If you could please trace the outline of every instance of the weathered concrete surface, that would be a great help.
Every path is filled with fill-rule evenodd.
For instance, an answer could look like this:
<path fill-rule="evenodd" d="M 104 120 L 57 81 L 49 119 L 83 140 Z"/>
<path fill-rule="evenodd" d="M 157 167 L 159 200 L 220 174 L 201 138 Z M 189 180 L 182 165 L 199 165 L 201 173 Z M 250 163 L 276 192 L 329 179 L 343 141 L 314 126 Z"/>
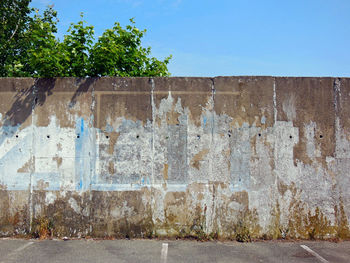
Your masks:
<path fill-rule="evenodd" d="M 39 236 L 153 237 L 160 236 L 231 238 L 244 241 L 253 238 L 350 238 L 349 224 L 350 212 L 350 123 L 350 79 L 342 78 L 217 77 L 213 78 L 114 78 L 0 79 L 0 236 L 33 234 Z"/>
<path fill-rule="evenodd" d="M 55 263 L 67 262 L 86 263 L 100 263 L 109 262 L 124 263 L 128 262 L 165 263 L 178 263 L 182 262 L 189 263 L 210 263 L 214 262 L 227 263 L 249 263 L 253 262 L 286 263 L 320 263 L 324 262 L 335 263 L 348 263 L 350 256 L 350 242 L 346 241 L 337 243 L 324 241 L 312 241 L 288 242 L 272 241 L 245 243 L 241 243 L 233 241 L 219 242 L 199 242 L 188 240 L 150 240 L 146 239 L 140 240 L 136 239 L 130 240 L 94 240 L 90 239 L 62 241 L 60 240 L 42 240 L 0 239 L 0 262 L 7 263 L 45 263 L 49 261 Z M 323 258 L 323 260 L 305 250 L 302 246 L 306 246 L 319 256 Z M 167 253 L 162 253 L 164 244 L 168 245 Z"/>

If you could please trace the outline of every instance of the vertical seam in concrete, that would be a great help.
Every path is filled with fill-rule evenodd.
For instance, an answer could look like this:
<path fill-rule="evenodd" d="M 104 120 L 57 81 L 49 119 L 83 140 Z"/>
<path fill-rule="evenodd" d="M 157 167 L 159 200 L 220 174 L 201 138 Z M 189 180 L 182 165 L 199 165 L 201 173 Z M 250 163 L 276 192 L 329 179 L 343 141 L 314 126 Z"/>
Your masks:
<path fill-rule="evenodd" d="M 340 100 L 341 96 L 340 88 L 341 86 L 341 79 L 339 78 L 335 78 L 333 82 L 334 101 L 334 105 L 335 113 L 338 113 L 339 111 L 339 106 L 338 101 Z"/>
<path fill-rule="evenodd" d="M 274 136 L 273 136 L 275 141 L 274 142 L 273 155 L 274 153 L 274 165 L 273 172 L 275 183 L 275 190 L 279 189 L 278 188 L 278 183 L 276 169 L 277 154 L 276 147 L 277 149 L 276 140 L 276 135 L 275 137 L 277 118 L 277 104 L 276 85 L 276 79 L 274 76 L 273 81 L 273 99 L 274 117 L 273 132 Z"/>
<path fill-rule="evenodd" d="M 215 85 L 215 78 L 211 78 L 212 84 L 212 99 L 213 105 L 212 112 L 211 129 L 212 141 L 213 139 L 214 132 L 214 128 L 215 120 L 214 122 L 215 112 L 215 92 L 216 94 Z"/>
<path fill-rule="evenodd" d="M 94 114 L 96 110 L 96 100 L 94 85 L 92 87 L 91 93 L 92 99 L 91 112 L 92 120 L 90 120 L 91 124 L 92 132 L 90 134 L 92 141 L 91 145 L 92 145 L 90 157 L 90 168 L 89 189 L 89 196 L 88 219 L 89 229 L 88 229 L 90 236 L 92 233 L 92 220 L 91 216 L 92 212 L 92 181 L 94 177 L 95 179 L 96 167 L 96 148 L 97 150 L 96 143 L 96 127 L 94 127 L 94 123 L 98 123 L 97 124 L 97 127 L 99 127 L 99 116 L 96 116 L 97 120 L 95 122 L 94 117 L 95 119 Z M 97 107 L 99 107 L 100 103 L 99 104 L 98 102 Z M 97 108 L 98 110 L 97 111 L 99 112 L 99 108 Z"/>
<path fill-rule="evenodd" d="M 277 119 L 277 105 L 276 90 L 276 79 L 274 76 L 273 81 L 273 100 L 274 116 L 274 125 L 276 125 Z"/>
<path fill-rule="evenodd" d="M 33 161 L 33 163 L 30 169 L 29 191 L 29 232 L 30 234 L 32 230 L 33 214 L 33 206 L 34 208 L 33 199 L 33 184 L 32 182 L 33 178 L 33 174 L 35 170 L 34 148 L 35 144 L 35 135 L 34 122 L 35 120 L 34 115 L 34 111 L 36 104 L 36 98 L 37 94 L 36 89 L 37 79 L 34 80 L 34 85 L 32 93 L 33 96 L 31 114 L 32 137 L 32 146 L 30 150 L 30 154 L 31 158 Z"/>
<path fill-rule="evenodd" d="M 341 98 L 341 78 L 336 78 L 333 83 L 334 103 L 333 102 L 334 108 L 335 117 L 334 120 L 334 132 L 335 140 L 334 138 L 335 144 L 335 148 L 334 157 L 337 158 L 337 139 L 340 133 L 340 121 L 339 117 L 340 109 L 340 105 L 339 105 Z"/>
<path fill-rule="evenodd" d="M 215 112 L 215 78 L 211 78 L 211 83 L 212 81 L 211 88 L 212 103 L 211 116 L 211 132 L 210 149 L 214 149 L 213 145 L 214 141 L 214 128 L 215 120 L 214 122 Z M 208 234 L 213 231 L 213 223 L 215 216 L 215 188 L 214 190 L 215 185 L 213 184 L 212 202 L 211 207 L 212 205 L 211 214 L 210 212 L 208 216 L 212 218 L 206 218 L 206 233 Z M 210 167 L 209 171 L 210 173 L 209 177 L 210 179 L 213 175 L 213 151 L 211 150 L 211 154 L 209 163 Z M 208 191 L 210 187 L 209 181 L 208 184 Z"/>
<path fill-rule="evenodd" d="M 155 110 L 154 95 L 154 91 L 155 87 L 154 80 L 153 78 L 150 79 L 151 85 L 151 99 L 152 117 L 152 161 L 151 178 L 151 186 L 155 185 L 154 184 L 154 157 L 155 145 L 154 141 L 155 137 Z"/>
<path fill-rule="evenodd" d="M 97 109 L 97 117 L 96 124 L 97 122 L 97 127 L 100 128 L 100 106 L 98 105 L 102 104 L 99 102 L 101 101 L 100 94 L 97 94 L 97 106 L 98 104 Z"/>
<path fill-rule="evenodd" d="M 154 165 L 155 145 L 155 113 L 154 92 L 155 86 L 154 79 L 152 78 L 150 78 L 151 86 L 151 100 L 152 120 L 152 157 L 151 174 L 151 178 L 150 195 L 151 201 L 150 208 L 152 224 L 152 235 L 155 232 L 153 218 L 153 213 L 154 199 L 153 195 L 154 177 Z"/>

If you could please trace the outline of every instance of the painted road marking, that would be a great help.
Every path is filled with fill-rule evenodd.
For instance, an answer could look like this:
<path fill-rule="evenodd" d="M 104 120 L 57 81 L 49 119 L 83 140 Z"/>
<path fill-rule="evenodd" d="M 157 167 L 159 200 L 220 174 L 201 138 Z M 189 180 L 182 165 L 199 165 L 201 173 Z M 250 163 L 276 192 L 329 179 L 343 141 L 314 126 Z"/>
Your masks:
<path fill-rule="evenodd" d="M 164 243 L 162 244 L 161 257 L 161 263 L 166 263 L 167 261 L 168 245 L 168 243 Z"/>
<path fill-rule="evenodd" d="M 318 254 L 305 245 L 300 245 L 300 246 L 314 256 L 322 262 L 325 263 L 329 263 L 329 261 L 328 261 Z"/>
<path fill-rule="evenodd" d="M 18 252 L 25 249 L 27 247 L 33 244 L 33 242 L 30 242 L 14 250 L 12 253 Z"/>
<path fill-rule="evenodd" d="M 27 243 L 17 248 L 7 255 L 6 257 L 11 260 L 11 258 L 13 258 L 16 254 L 17 253 L 23 250 L 34 243 L 35 242 L 30 242 L 28 243 Z M 1 261 L 0 263 L 3 263 L 7 261 L 5 258 L 5 261 Z"/>

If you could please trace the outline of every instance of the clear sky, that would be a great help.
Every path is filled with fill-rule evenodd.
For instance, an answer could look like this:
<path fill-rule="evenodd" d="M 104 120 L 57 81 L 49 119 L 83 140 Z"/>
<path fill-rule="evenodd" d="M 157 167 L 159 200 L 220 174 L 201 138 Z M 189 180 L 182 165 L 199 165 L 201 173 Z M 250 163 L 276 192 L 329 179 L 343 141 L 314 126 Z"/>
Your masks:
<path fill-rule="evenodd" d="M 90 24 L 95 26 L 95 36 L 101 35 L 105 29 L 111 28 L 116 20 L 123 25 L 128 24 L 128 19 L 134 17 L 138 28 L 147 30 L 143 45 L 152 47 L 152 55 L 161 59 L 172 53 L 173 58 L 168 67 L 173 76 L 200 76 L 257 75 L 292 76 L 341 76 L 350 77 L 350 0 L 234 0 L 228 1 L 188 0 L 45 0 L 32 0 L 31 6 L 42 10 L 49 4 L 53 4 L 60 20 L 58 36 L 62 38 L 69 26 L 70 22 L 77 22 L 80 18 L 80 12 L 84 12 L 85 20 Z"/>

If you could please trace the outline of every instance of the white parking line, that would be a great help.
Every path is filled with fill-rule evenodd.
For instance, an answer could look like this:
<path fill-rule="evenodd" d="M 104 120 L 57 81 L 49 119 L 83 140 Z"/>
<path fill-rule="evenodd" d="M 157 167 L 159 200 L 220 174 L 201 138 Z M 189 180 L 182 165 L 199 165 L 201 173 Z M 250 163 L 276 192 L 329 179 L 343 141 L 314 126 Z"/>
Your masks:
<path fill-rule="evenodd" d="M 318 254 L 305 245 L 300 245 L 300 246 L 314 256 L 322 262 L 325 263 L 329 263 L 329 261 L 328 261 Z"/>
<path fill-rule="evenodd" d="M 18 252 L 25 249 L 27 247 L 33 244 L 33 242 L 28 242 L 30 243 L 25 244 L 22 246 L 14 250 L 12 253 Z"/>
<path fill-rule="evenodd" d="M 162 244 L 161 257 L 161 263 L 166 263 L 167 261 L 168 245 L 168 243 L 164 243 Z"/>
<path fill-rule="evenodd" d="M 23 250 L 34 243 L 35 242 L 29 242 L 17 248 L 10 253 L 6 256 L 7 258 L 7 260 L 5 259 L 4 261 L 0 261 L 0 263 L 3 263 L 7 261 L 8 260 L 11 260 L 16 254 L 17 253 Z"/>

